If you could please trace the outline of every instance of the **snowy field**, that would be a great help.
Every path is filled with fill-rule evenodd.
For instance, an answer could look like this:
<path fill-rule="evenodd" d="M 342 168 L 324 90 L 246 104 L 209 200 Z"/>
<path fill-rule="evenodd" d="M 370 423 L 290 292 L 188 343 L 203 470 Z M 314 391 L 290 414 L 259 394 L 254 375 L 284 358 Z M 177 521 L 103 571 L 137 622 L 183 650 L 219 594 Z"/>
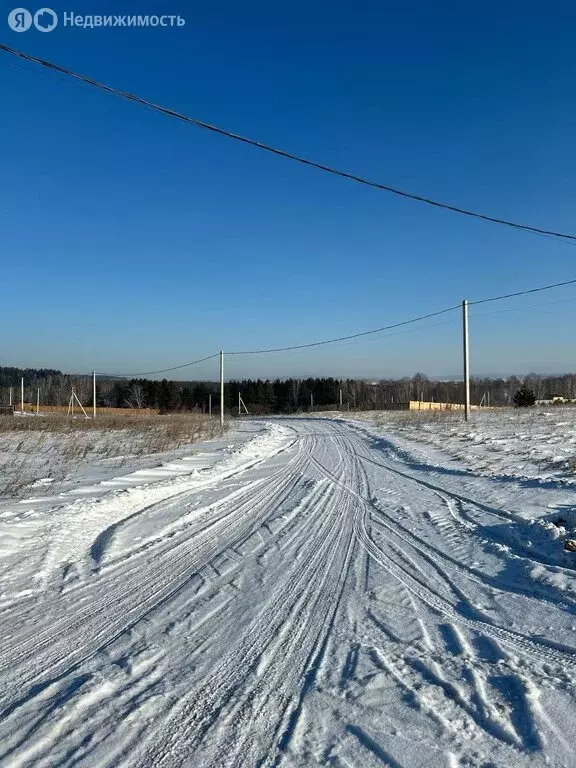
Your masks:
<path fill-rule="evenodd" d="M 335 766 L 339 768 L 482 768 L 575 767 L 576 715 L 576 554 L 566 549 L 574 528 L 576 408 L 478 413 L 468 425 L 452 417 L 414 418 L 405 414 L 364 414 L 346 418 L 281 418 L 241 421 L 225 436 L 140 467 L 126 464 L 102 477 L 87 464 L 58 489 L 34 487 L 0 501 L 0 766 L 186 766 L 214 768 Z"/>
<path fill-rule="evenodd" d="M 462 412 L 367 412 L 351 415 L 350 419 L 378 426 L 398 441 L 406 441 L 414 452 L 419 453 L 429 461 L 439 451 L 438 458 L 443 464 L 447 458 L 461 463 L 472 472 L 503 479 L 509 477 L 565 480 L 570 483 L 576 480 L 576 407 L 554 406 L 547 408 L 510 409 L 506 408 L 472 411 L 469 423 L 464 422 Z M 332 413 L 333 418 L 340 418 L 342 414 Z"/>
<path fill-rule="evenodd" d="M 168 458 L 189 454 L 189 444 L 213 437 L 220 432 L 218 420 L 194 414 L 158 417 L 118 416 L 101 416 L 94 421 L 80 417 L 71 419 L 63 415 L 18 415 L 14 417 L 0 417 L 0 498 L 38 494 L 48 487 L 54 492 L 68 489 L 77 484 L 85 485 L 88 478 L 92 482 L 114 476 L 122 468 L 127 470 L 157 465 Z"/>

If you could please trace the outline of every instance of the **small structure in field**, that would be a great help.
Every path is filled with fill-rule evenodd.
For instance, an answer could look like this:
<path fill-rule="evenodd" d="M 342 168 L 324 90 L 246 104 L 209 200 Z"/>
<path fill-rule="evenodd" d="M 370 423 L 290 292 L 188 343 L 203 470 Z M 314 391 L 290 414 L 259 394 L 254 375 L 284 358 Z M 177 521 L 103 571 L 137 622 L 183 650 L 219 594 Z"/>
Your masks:
<path fill-rule="evenodd" d="M 389 404 L 386 409 L 403 411 L 407 410 L 411 411 L 415 410 L 455 410 L 453 411 L 463 410 L 465 406 L 461 403 L 450 403 L 414 400 L 409 401 Z M 479 409 L 479 405 L 470 405 L 471 409 Z"/>

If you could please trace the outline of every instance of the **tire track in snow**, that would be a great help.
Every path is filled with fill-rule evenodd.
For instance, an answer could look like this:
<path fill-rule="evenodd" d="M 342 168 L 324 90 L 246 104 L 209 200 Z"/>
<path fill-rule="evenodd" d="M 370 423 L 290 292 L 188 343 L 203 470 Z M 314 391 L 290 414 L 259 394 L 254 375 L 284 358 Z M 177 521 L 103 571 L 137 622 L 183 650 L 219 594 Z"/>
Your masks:
<path fill-rule="evenodd" d="M 376 461 L 368 456 L 363 451 L 361 459 L 394 475 L 431 491 L 441 498 L 447 497 L 455 503 L 464 524 L 471 526 L 480 526 L 479 519 L 487 515 L 492 517 L 501 524 L 520 523 L 526 522 L 519 514 L 491 507 L 484 503 L 413 476 L 407 473 Z M 492 525 L 490 535 L 493 540 L 504 545 L 519 556 L 538 564 L 553 568 L 573 576 L 575 570 L 551 561 L 536 552 L 505 536 L 500 536 Z M 466 505 L 472 508 L 476 508 L 479 512 L 476 516 L 466 510 Z M 432 477 L 437 473 L 431 472 Z"/>
<path fill-rule="evenodd" d="M 218 545 L 229 536 L 242 536 L 242 532 L 258 519 L 258 514 L 265 514 L 272 499 L 276 499 L 297 481 L 306 461 L 300 450 L 290 463 L 264 480 L 257 494 L 249 490 L 242 505 L 236 506 L 226 497 L 222 503 L 226 510 L 219 518 L 219 527 L 216 531 L 207 523 L 195 541 L 194 532 L 177 546 L 171 539 L 159 553 L 153 555 L 154 569 L 144 590 L 148 595 L 143 605 L 139 599 L 143 590 L 141 569 L 136 570 L 131 581 L 125 581 L 129 574 L 125 572 L 116 573 L 111 584 L 103 576 L 98 594 L 94 595 L 93 584 L 87 585 L 87 600 L 79 601 L 77 594 L 47 595 L 48 605 L 54 605 L 60 616 L 55 622 L 51 609 L 45 612 L 45 629 L 37 628 L 35 634 L 31 636 L 26 625 L 21 632 L 22 641 L 18 641 L 18 634 L 13 633 L 4 646 L 13 646 L 17 641 L 17 650 L 7 660 L 2 658 L 5 648 L 0 645 L 0 671 L 20 663 L 24 668 L 17 687 L 32 684 L 38 676 L 46 677 L 46 668 L 56 677 L 66 672 L 61 665 L 79 663 L 97 651 L 101 645 L 141 619 L 160 602 L 169 598 L 198 569 L 200 556 L 211 546 Z M 107 624 L 102 621 L 102 616 L 107 616 L 110 606 L 119 618 Z M 235 523 L 225 531 L 225 524 L 232 516 Z M 49 659 L 41 657 L 44 648 L 49 652 Z M 73 642 L 74 632 L 78 633 L 78 642 Z M 41 606 L 36 604 L 33 608 L 35 614 Z M 161 509 L 163 501 L 154 506 Z M 90 633 L 90 621 L 95 623 Z M 159 557 L 164 557 L 165 565 L 160 561 Z M 216 501 L 214 506 L 217 510 L 220 505 Z M 62 649 L 59 657 L 58 648 Z"/>
<path fill-rule="evenodd" d="M 300 451 L 296 463 L 294 459 L 280 472 L 269 478 L 269 485 L 261 488 L 257 496 L 252 488 L 248 506 L 252 507 L 254 515 L 254 507 L 262 506 L 262 513 L 264 517 L 277 507 L 280 491 L 284 490 L 287 496 L 293 489 L 295 484 L 299 482 L 307 460 Z M 118 634 L 107 641 L 104 646 L 99 646 L 100 653 L 129 629 L 125 624 Z M 63 675 L 68 675 L 84 661 L 88 658 L 86 656 L 65 671 Z M 164 598 L 163 602 L 173 601 L 178 591 L 178 588 Z M 224 537 L 220 535 L 220 546 L 218 551 L 222 551 L 229 542 Z M 152 609 L 157 612 L 159 605 L 158 600 L 154 599 Z M 130 626 L 136 626 L 143 616 L 139 615 Z M 329 515 L 322 523 L 322 527 L 326 525 L 331 519 Z M 242 521 L 242 516 L 236 506 L 236 516 Z M 281 584 L 277 591 L 281 595 L 284 588 Z M 285 475 L 282 482 L 279 482 L 279 475 Z M 241 541 L 242 537 L 236 536 L 236 542 Z M 209 626 L 212 621 L 215 616 L 210 616 Z M 241 531 L 245 536 L 247 532 Z M 327 539 L 328 543 L 333 539 Z M 274 492 L 270 492 L 272 487 Z"/>
<path fill-rule="evenodd" d="M 398 752 L 399 737 L 387 728 L 387 706 L 403 706 L 395 729 L 428 718 L 436 730 L 414 731 L 426 749 L 449 750 L 450 764 L 497 764 L 540 765 L 546 747 L 543 738 L 559 728 L 534 699 L 530 681 L 517 675 L 499 645 L 521 655 L 526 669 L 532 660 L 570 666 L 575 657 L 512 631 L 462 612 L 463 588 L 488 586 L 466 561 L 470 530 L 444 507 L 428 527 L 440 530 L 446 544 L 430 545 L 409 527 L 418 523 L 419 503 L 434 491 L 419 492 L 397 475 L 389 484 L 392 504 L 374 505 L 363 445 L 346 427 L 311 422 L 296 427 L 296 456 L 266 463 L 243 478 L 250 484 L 192 509 L 194 496 L 175 499 L 168 523 L 132 547 L 128 538 L 140 523 L 138 516 L 107 533 L 96 547 L 97 558 L 86 558 L 85 582 L 59 595 L 54 583 L 50 599 L 36 608 L 63 612 L 41 623 L 38 659 L 28 649 L 18 662 L 20 679 L 39 686 L 19 699 L 12 692 L 9 712 L 0 722 L 0 749 L 12 764 L 118 766 L 122 765 L 189 766 L 200 768 L 328 764 L 340 765 L 379 760 L 400 765 L 411 759 Z M 416 500 L 409 520 L 397 520 L 396 506 L 407 492 Z M 380 488 L 392 476 L 383 466 L 376 479 Z M 68 629 L 73 642 L 68 650 L 58 636 Z M 160 520 L 170 501 L 153 508 Z M 469 719 L 478 726 L 463 733 Z"/>
<path fill-rule="evenodd" d="M 509 675 L 506 683 L 499 672 L 493 679 L 493 685 L 503 685 L 502 694 L 513 685 L 518 689 L 511 702 L 512 713 L 519 707 L 525 707 L 526 716 L 513 724 L 499 716 L 498 723 L 494 720 L 497 710 L 487 694 L 486 683 L 473 668 L 468 679 L 472 687 L 475 706 L 465 710 L 483 731 L 508 744 L 522 754 L 526 751 L 541 750 L 546 746 L 539 726 L 544 725 L 548 732 L 557 733 L 557 728 L 540 705 L 536 703 L 531 692 L 534 688 L 533 684 L 515 671 Z M 526 636 L 481 620 L 475 623 L 475 630 L 480 637 L 492 635 L 503 644 L 524 656 L 528 655 L 542 662 L 549 662 L 553 659 L 560 666 L 576 664 L 576 655 L 571 648 L 565 650 L 552 644 L 532 640 Z M 389 567 L 390 557 L 380 549 L 376 554 L 369 545 L 365 550 L 416 597 L 437 612 L 448 613 L 460 623 L 473 624 L 456 614 L 448 599 L 448 606 L 437 601 L 438 596 L 431 590 L 421 593 L 429 587 L 429 580 L 417 578 L 410 580 L 414 575 L 414 569 L 407 570 L 406 566 L 410 559 L 402 545 L 396 549 L 401 558 L 398 564 L 403 572 L 402 576 Z M 364 513 L 355 523 L 361 522 L 368 538 L 366 519 L 374 510 L 385 515 L 390 524 L 387 528 L 387 533 L 397 538 L 398 519 L 387 514 L 380 508 L 376 508 L 367 492 L 364 499 Z M 414 549 L 420 557 L 428 554 L 428 544 L 400 524 L 401 529 L 409 538 L 400 534 L 400 539 Z M 443 557 L 469 578 L 468 567 L 434 547 L 434 553 Z M 444 568 L 439 568 L 434 556 L 427 559 L 452 589 L 456 586 Z M 433 678 L 435 673 L 429 672 L 423 667 L 419 670 L 427 673 L 423 683 L 445 685 L 440 678 Z M 470 534 L 475 528 L 465 520 L 463 526 Z M 459 602 L 466 598 L 457 587 L 456 594 Z M 452 690 L 452 683 L 447 683 L 447 696 Z M 483 574 L 479 572 L 478 582 L 482 581 Z M 535 597 L 527 588 L 525 594 Z M 446 502 L 436 489 L 431 489 Z M 418 582 L 418 588 L 414 589 L 414 581 Z M 450 508 L 450 514 L 458 520 Z M 390 545 L 387 538 L 384 544 Z M 364 542 L 359 534 L 359 540 Z"/>
<path fill-rule="evenodd" d="M 334 590 L 342 590 L 347 578 L 350 555 L 346 555 L 347 565 L 335 564 L 344 552 L 343 544 L 333 545 L 332 539 L 325 541 L 320 529 L 310 533 L 312 551 L 326 570 L 324 579 L 321 586 L 307 576 L 310 560 L 305 560 L 306 570 L 300 577 L 307 585 L 306 592 L 300 597 L 287 630 L 296 649 L 287 654 L 285 632 L 281 631 L 278 639 L 267 646 L 271 664 L 259 662 L 258 667 L 262 680 L 257 687 L 260 692 L 250 689 L 244 704 L 234 706 L 227 718 L 219 716 L 218 727 L 232 730 L 237 736 L 231 740 L 234 745 L 233 757 L 228 746 L 224 751 L 217 742 L 205 748 L 209 751 L 204 754 L 203 739 L 209 737 L 210 725 L 193 725 L 193 737 L 178 739 L 190 748 L 190 738 L 199 745 L 193 751 L 212 765 L 220 765 L 220 755 L 225 751 L 228 760 L 236 764 L 275 765 L 273 757 L 263 758 L 257 762 L 252 752 L 256 747 L 244 737 L 250 731 L 241 724 L 247 722 L 253 730 L 259 718 L 267 721 L 261 724 L 265 732 L 270 711 L 277 712 L 282 709 L 278 702 L 283 696 L 289 701 L 289 692 L 303 675 L 297 661 L 310 645 L 310 640 L 302 641 L 302 637 L 317 633 L 308 657 L 313 662 L 302 687 L 300 704 L 290 713 L 287 709 L 276 730 L 278 742 L 279 754 L 283 753 L 292 738 L 307 691 L 321 662 L 329 630 L 323 631 L 322 626 L 332 623 L 333 619 L 320 621 L 320 631 L 316 630 L 318 622 L 312 619 L 320 611 L 321 615 L 331 611 L 333 617 L 339 605 L 339 598 L 334 599 Z M 350 554 L 353 540 L 349 510 L 356 502 L 330 483 L 330 495 L 320 500 L 325 514 L 334 517 L 331 507 L 336 507 L 341 525 L 332 526 L 332 535 L 339 535 L 339 541 L 347 542 L 346 552 Z M 305 435 L 304 440 L 309 443 L 310 457 L 318 448 L 318 441 Z M 316 592 L 320 595 L 315 604 L 309 597 Z M 294 635 L 294 626 L 297 622 L 300 626 L 299 634 Z M 164 759 L 175 759 L 171 749 L 168 754 Z M 332 558 L 326 558 L 325 553 L 332 550 Z M 260 749 L 266 744 L 266 739 L 261 738 Z M 281 654 L 273 646 L 284 649 Z M 239 723 L 238 706 L 242 716 Z M 286 658 L 291 660 L 286 668 Z M 275 703 L 270 707 L 270 697 Z M 343 463 L 338 460 L 337 468 Z M 159 758 L 155 754 L 154 763 Z M 241 654 L 246 658 L 244 649 Z"/>
<path fill-rule="evenodd" d="M 294 688 L 302 678 L 307 667 L 301 695 L 305 695 L 320 661 L 318 648 L 324 645 L 326 633 L 339 603 L 338 596 L 346 580 L 353 538 L 351 519 L 346 520 L 350 502 L 331 482 L 328 491 L 318 499 L 320 526 L 310 533 L 307 556 L 302 567 L 296 569 L 288 583 L 279 583 L 273 598 L 213 675 L 213 681 L 200 691 L 194 691 L 169 719 L 178 723 L 172 743 L 159 743 L 154 736 L 154 744 L 146 753 L 145 760 L 161 766 L 164 762 L 181 761 L 189 750 L 209 765 L 270 765 L 274 763 L 270 741 L 276 740 L 280 752 L 285 749 L 294 731 L 301 705 L 290 711 L 290 703 Z M 217 738 L 210 740 L 210 731 L 218 717 L 219 734 L 225 729 L 226 747 Z M 273 733 L 265 735 L 270 728 L 270 712 L 283 712 Z M 258 744 L 246 738 L 248 724 L 260 734 Z M 245 683 L 252 683 L 240 697 L 232 697 Z M 198 701 L 203 705 L 198 712 Z"/>
<path fill-rule="evenodd" d="M 496 639 L 500 639 L 508 646 L 522 654 L 528 654 L 546 663 L 553 662 L 563 665 L 576 666 L 576 651 L 550 648 L 543 643 L 531 639 L 517 632 L 499 627 L 482 620 L 467 619 L 459 614 L 449 601 L 433 592 L 424 581 L 420 581 L 404 567 L 391 560 L 370 537 L 367 530 L 367 517 L 373 507 L 373 503 L 349 487 L 341 485 L 347 492 L 356 496 L 362 504 L 364 509 L 363 514 L 355 518 L 355 532 L 364 547 L 374 559 L 395 576 L 414 594 L 435 610 Z M 382 468 L 437 491 L 433 486 L 380 464 Z M 329 470 L 318 463 L 322 469 L 335 483 L 341 483 Z M 359 460 L 366 457 L 357 455 L 350 449 Z"/>
<path fill-rule="evenodd" d="M 365 512 L 356 525 L 356 534 L 364 547 L 375 560 L 399 580 L 417 597 L 437 612 L 461 624 L 490 637 L 498 642 L 502 643 L 518 654 L 530 656 L 544 663 L 554 663 L 564 666 L 576 667 L 576 652 L 563 651 L 552 649 L 543 644 L 512 630 L 496 626 L 482 620 L 466 618 L 459 613 L 450 602 L 433 591 L 424 583 L 388 557 L 375 543 L 369 536 L 366 526 L 366 520 L 367 512 Z"/>

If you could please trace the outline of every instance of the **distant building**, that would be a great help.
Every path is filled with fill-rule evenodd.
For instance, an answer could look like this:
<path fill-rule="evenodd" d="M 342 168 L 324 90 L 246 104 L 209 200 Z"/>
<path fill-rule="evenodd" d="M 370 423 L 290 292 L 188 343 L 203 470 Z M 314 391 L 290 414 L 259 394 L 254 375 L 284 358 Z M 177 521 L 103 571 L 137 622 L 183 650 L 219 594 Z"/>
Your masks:
<path fill-rule="evenodd" d="M 394 410 L 460 410 L 464 409 L 464 404 L 458 403 L 448 403 L 424 401 L 405 401 L 407 402 L 393 403 L 387 406 L 387 409 Z M 475 410 L 481 407 L 477 405 L 471 405 L 470 408 Z"/>

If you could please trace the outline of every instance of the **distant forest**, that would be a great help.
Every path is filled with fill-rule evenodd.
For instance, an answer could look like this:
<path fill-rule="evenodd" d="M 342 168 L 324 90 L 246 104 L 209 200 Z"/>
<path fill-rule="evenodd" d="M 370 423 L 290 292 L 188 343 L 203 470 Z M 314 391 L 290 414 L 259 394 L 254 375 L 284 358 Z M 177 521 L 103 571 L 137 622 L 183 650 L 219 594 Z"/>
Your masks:
<path fill-rule="evenodd" d="M 250 413 L 293 413 L 313 409 L 338 407 L 341 389 L 344 409 L 384 409 L 396 403 L 417 400 L 460 403 L 463 397 L 462 381 L 437 381 L 419 373 L 411 377 L 373 381 L 346 379 L 322 378 L 228 381 L 225 386 L 225 408 L 233 412 L 237 407 L 239 391 Z M 204 411 L 208 410 L 208 397 L 212 393 L 212 406 L 215 413 L 219 408 L 219 386 L 218 382 L 132 379 L 99 379 L 97 385 L 97 405 L 121 408 L 158 408 L 163 412 Z M 73 387 L 84 406 L 92 406 L 92 382 L 90 377 L 68 375 L 52 369 L 24 369 L 0 367 L 0 404 L 8 404 L 10 386 L 13 391 L 13 403 L 20 403 L 21 377 L 25 383 L 25 401 L 35 403 L 38 389 L 42 405 L 67 405 Z M 493 378 L 473 378 L 471 384 L 471 403 L 489 402 L 493 405 L 511 405 L 514 393 L 524 382 L 532 389 L 538 399 L 550 399 L 555 396 L 576 399 L 576 374 L 549 376 L 531 374 L 525 377 Z"/>

